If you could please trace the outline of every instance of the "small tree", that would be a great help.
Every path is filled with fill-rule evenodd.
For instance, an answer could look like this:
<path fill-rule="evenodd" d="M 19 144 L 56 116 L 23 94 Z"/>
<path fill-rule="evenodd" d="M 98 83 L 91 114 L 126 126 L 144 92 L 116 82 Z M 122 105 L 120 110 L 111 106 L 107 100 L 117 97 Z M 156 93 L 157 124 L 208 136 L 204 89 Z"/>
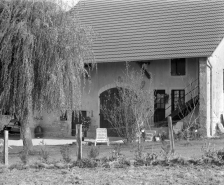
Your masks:
<path fill-rule="evenodd" d="M 187 90 L 187 92 L 185 96 L 186 99 L 187 97 L 187 103 L 181 104 L 183 103 L 179 103 L 178 102 L 177 107 L 179 111 L 179 116 L 184 118 L 181 120 L 184 124 L 184 127 L 182 131 L 179 132 L 180 135 L 187 140 L 188 145 L 189 144 L 191 135 L 195 132 L 195 134 L 202 134 L 196 132 L 201 132 L 201 126 L 199 122 L 199 92 L 198 79 L 197 79 L 190 82 L 189 81 L 189 85 L 186 86 L 185 90 Z"/>
<path fill-rule="evenodd" d="M 79 20 L 76 14 L 70 14 L 70 12 L 64 12 L 57 6 L 44 0 L 35 1 L 23 0 L 12 0 L 10 1 L 4 0 L 0 2 L 0 96 L 0 109 L 15 114 L 21 123 L 21 133 L 23 140 L 24 149 L 28 151 L 32 145 L 30 127 L 30 120 L 34 110 L 41 111 L 56 111 L 75 110 L 79 109 L 81 98 L 81 77 L 87 73 L 84 67 L 84 62 L 93 63 L 93 57 L 91 46 L 94 33 L 91 28 L 81 25 Z"/>
<path fill-rule="evenodd" d="M 118 94 L 113 94 L 109 93 L 106 100 L 101 107 L 102 112 L 106 120 L 111 123 L 112 127 L 116 130 L 119 136 L 124 138 L 129 142 L 135 138 L 136 134 L 140 132 L 141 127 L 145 127 L 153 113 L 153 109 L 154 103 L 153 104 L 154 97 L 153 92 L 151 88 L 151 81 L 148 83 L 145 82 L 144 71 L 146 69 L 141 69 L 140 71 L 134 70 L 130 70 L 130 67 L 127 62 L 126 69 L 124 75 L 120 80 L 115 82 L 116 86 L 118 90 Z"/>

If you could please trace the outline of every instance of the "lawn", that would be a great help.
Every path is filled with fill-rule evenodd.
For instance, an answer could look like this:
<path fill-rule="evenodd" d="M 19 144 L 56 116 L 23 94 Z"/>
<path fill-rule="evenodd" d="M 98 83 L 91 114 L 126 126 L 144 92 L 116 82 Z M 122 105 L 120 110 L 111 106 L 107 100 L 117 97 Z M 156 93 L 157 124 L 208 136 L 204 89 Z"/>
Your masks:
<path fill-rule="evenodd" d="M 194 140 L 189 143 L 191 144 L 188 144 L 185 140 L 181 141 L 175 141 L 175 152 L 176 154 L 186 158 L 197 157 L 201 157 L 203 153 L 201 150 L 204 145 L 210 143 L 210 148 L 220 149 L 224 148 L 224 139 L 207 139 L 205 140 Z M 41 151 L 42 148 L 48 152 L 49 152 L 49 160 L 56 161 L 62 160 L 62 156 L 60 150 L 62 146 L 59 145 L 55 146 L 51 146 L 45 145 L 43 146 L 34 146 L 33 150 L 38 152 L 34 152 L 30 157 L 31 162 L 34 162 L 39 159 L 40 156 L 38 151 Z M 117 148 L 118 144 L 113 143 L 108 146 L 104 144 L 97 144 L 97 148 L 99 149 L 99 154 L 98 158 L 106 157 L 108 156 L 112 156 L 113 151 Z M 136 149 L 136 145 L 134 144 L 126 145 L 122 144 L 118 147 L 120 148 L 120 153 L 124 155 L 125 157 L 129 159 L 133 159 Z M 162 150 L 161 146 L 163 146 L 161 142 L 146 142 L 143 144 L 144 148 L 144 153 L 153 153 L 151 152 L 160 153 Z M 19 157 L 19 153 L 23 150 L 21 146 L 12 146 L 12 149 L 9 149 L 9 164 L 13 164 L 21 161 Z M 68 145 L 70 152 L 72 160 L 76 160 L 77 156 L 76 154 L 77 152 L 77 148 L 76 144 L 71 144 L 73 145 Z M 92 143 L 92 146 L 84 145 L 83 146 L 83 158 L 87 158 L 87 154 L 90 149 L 93 145 Z"/>
<path fill-rule="evenodd" d="M 95 184 L 99 185 L 103 184 L 107 185 L 114 184 L 143 184 L 147 185 L 156 184 L 173 184 L 177 185 L 182 184 L 197 184 L 201 185 L 208 184 L 224 184 L 224 171 L 223 166 L 217 166 L 212 164 L 196 165 L 188 164 L 190 165 L 173 165 L 163 166 L 159 165 L 155 166 L 143 166 L 139 167 L 129 166 L 122 168 L 105 168 L 101 167 L 93 168 L 80 168 L 76 167 L 61 169 L 53 168 L 55 169 L 28 168 L 21 170 L 15 168 L 10 170 L 6 169 L 0 171 L 0 184 L 44 184 Z M 223 149 L 224 139 L 207 139 L 205 140 L 199 140 L 191 141 L 189 146 L 185 141 L 175 141 L 175 149 L 176 155 L 186 158 L 200 158 L 203 154 L 201 148 L 206 144 L 210 143 L 209 149 Z M 128 160 L 133 160 L 135 157 L 136 145 L 119 145 L 112 144 L 109 146 L 103 145 L 97 145 L 99 152 L 99 156 L 96 158 L 112 157 L 114 151 L 119 149 L 121 154 Z M 48 160 L 50 164 L 57 161 L 62 161 L 62 152 L 65 147 L 61 146 L 49 146 L 34 146 L 33 151 L 29 157 L 29 165 L 41 160 L 40 159 L 41 155 L 40 153 L 41 149 L 49 153 Z M 164 146 L 159 142 L 146 142 L 144 145 L 143 153 L 157 153 L 158 155 L 162 151 L 161 146 Z M 19 155 L 23 148 L 14 146 L 9 151 L 9 165 L 22 163 Z M 77 157 L 76 153 L 77 149 L 76 144 L 67 145 L 71 159 L 75 161 Z M 87 158 L 87 155 L 93 146 L 83 145 L 83 158 Z"/>

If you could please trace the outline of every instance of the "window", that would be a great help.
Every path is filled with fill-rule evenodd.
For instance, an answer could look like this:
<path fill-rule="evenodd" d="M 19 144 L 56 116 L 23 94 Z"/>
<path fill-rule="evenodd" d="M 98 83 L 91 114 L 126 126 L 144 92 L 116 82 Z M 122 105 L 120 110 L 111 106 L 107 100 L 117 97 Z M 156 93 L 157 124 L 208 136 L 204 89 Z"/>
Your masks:
<path fill-rule="evenodd" d="M 62 111 L 60 117 L 60 121 L 67 121 L 67 110 L 63 113 Z"/>
<path fill-rule="evenodd" d="M 155 108 L 164 109 L 165 109 L 165 103 L 164 98 L 165 94 L 166 93 L 162 94 L 157 93 L 155 99 Z"/>
<path fill-rule="evenodd" d="M 176 110 L 177 109 L 182 105 L 185 103 L 185 90 L 172 90 L 171 95 L 172 93 L 172 111 Z"/>
<path fill-rule="evenodd" d="M 178 59 L 171 59 L 171 75 L 174 76 L 182 76 L 186 74 L 186 69 L 185 71 L 186 65 L 185 66 L 186 61 L 185 58 L 182 58 Z"/>
<path fill-rule="evenodd" d="M 165 90 L 155 90 L 154 93 L 155 97 L 154 108 L 155 112 L 154 113 L 154 122 L 164 121 L 163 120 L 165 119 L 165 103 L 164 99 L 165 95 Z"/>

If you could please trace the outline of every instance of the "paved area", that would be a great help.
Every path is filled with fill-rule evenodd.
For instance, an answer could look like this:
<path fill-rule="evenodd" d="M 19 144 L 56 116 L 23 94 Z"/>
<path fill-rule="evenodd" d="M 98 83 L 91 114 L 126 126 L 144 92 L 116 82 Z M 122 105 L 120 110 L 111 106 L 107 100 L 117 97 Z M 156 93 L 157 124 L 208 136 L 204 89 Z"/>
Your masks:
<path fill-rule="evenodd" d="M 41 145 L 63 145 L 76 143 L 76 139 L 57 139 L 41 138 L 36 138 L 32 140 L 34 146 Z M 10 146 L 23 146 L 23 142 L 22 140 L 17 138 L 17 139 L 14 138 L 10 139 L 9 137 L 8 144 Z M 110 138 L 110 144 L 123 143 L 123 141 L 118 138 Z M 87 144 L 89 142 L 94 143 L 95 139 L 89 138 L 85 138 L 83 144 Z"/>

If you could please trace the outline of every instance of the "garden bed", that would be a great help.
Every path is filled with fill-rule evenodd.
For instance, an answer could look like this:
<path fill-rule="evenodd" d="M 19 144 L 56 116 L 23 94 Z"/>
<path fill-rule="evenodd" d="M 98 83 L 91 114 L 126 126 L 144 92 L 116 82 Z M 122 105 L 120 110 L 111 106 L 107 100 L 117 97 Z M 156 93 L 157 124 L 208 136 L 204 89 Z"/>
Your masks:
<path fill-rule="evenodd" d="M 27 164 L 23 164 L 22 147 L 16 146 L 9 150 L 9 168 L 6 168 L 1 165 L 0 170 L 0 184 L 77 184 L 152 184 L 224 184 L 224 172 L 223 168 L 224 164 L 223 155 L 223 139 L 199 140 L 191 141 L 190 144 L 185 141 L 179 141 L 175 142 L 176 152 L 174 155 L 162 150 L 162 146 L 161 142 L 146 142 L 139 149 L 136 144 L 125 145 L 113 144 L 109 146 L 103 145 L 98 145 L 97 147 L 85 145 L 83 147 L 83 160 L 78 162 L 76 157 L 77 148 L 75 144 L 59 146 L 49 146 L 45 145 L 39 146 L 35 146 L 29 156 L 29 160 Z"/>

